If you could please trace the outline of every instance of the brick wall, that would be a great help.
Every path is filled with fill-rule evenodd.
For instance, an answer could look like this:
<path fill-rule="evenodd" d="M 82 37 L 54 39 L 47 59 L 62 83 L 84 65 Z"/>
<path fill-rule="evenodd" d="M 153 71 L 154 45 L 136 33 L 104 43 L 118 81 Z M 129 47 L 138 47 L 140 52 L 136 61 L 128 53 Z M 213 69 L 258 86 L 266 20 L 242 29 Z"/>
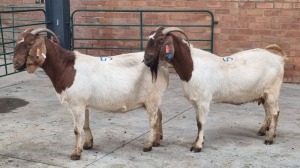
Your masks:
<path fill-rule="evenodd" d="M 279 44 L 286 52 L 289 59 L 285 67 L 285 75 L 284 82 L 300 83 L 300 0 L 201 0 L 174 0 L 170 1 L 164 0 L 87 0 L 71 0 L 71 11 L 78 9 L 173 9 L 209 9 L 215 14 L 215 18 L 220 23 L 216 25 L 215 30 L 214 52 L 219 55 L 226 56 L 236 52 L 257 47 L 264 47 L 270 44 L 275 43 Z M 28 4 L 36 2 L 33 0 L 0 0 L 0 5 L 11 3 L 15 5 L 23 2 Z"/>

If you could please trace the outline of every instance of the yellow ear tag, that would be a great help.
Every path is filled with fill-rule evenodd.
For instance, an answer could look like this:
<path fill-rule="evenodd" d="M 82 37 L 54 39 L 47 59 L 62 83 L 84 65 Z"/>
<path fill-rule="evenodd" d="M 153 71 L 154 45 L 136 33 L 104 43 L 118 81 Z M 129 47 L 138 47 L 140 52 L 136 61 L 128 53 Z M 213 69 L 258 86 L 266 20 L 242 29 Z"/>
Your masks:
<path fill-rule="evenodd" d="M 40 49 L 38 47 L 36 52 L 37 56 L 40 56 Z"/>

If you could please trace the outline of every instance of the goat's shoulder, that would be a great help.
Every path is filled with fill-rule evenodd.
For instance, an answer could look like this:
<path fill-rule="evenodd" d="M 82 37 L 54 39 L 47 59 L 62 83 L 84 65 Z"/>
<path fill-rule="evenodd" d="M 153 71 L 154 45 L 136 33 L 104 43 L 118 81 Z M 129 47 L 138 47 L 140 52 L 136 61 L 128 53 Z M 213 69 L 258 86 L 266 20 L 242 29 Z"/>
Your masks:
<path fill-rule="evenodd" d="M 191 53 L 192 57 L 195 67 L 199 66 L 204 67 L 209 66 L 207 65 L 212 66 L 216 63 L 219 62 L 220 58 L 220 57 L 214 54 L 204 50 L 196 48 L 191 48 Z"/>

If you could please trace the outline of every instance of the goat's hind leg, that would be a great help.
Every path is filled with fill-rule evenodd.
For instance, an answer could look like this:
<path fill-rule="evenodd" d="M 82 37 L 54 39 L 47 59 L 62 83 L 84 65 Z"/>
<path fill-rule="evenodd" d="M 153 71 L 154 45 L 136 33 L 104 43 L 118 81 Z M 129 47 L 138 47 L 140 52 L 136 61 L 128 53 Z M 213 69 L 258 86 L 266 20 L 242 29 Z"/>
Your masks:
<path fill-rule="evenodd" d="M 266 137 L 265 144 L 268 145 L 269 143 L 269 145 L 273 144 L 274 140 L 274 139 L 276 136 L 276 129 L 278 121 L 280 111 L 279 110 L 278 100 L 278 96 L 274 96 L 266 95 L 266 98 L 264 103 L 264 107 L 266 115 L 265 118 L 264 122 L 262 126 L 258 132 L 258 136 L 259 134 L 261 136 L 266 135 Z"/>
<path fill-rule="evenodd" d="M 273 144 L 274 140 L 274 139 L 276 136 L 276 131 L 279 115 L 280 111 L 279 110 L 278 101 L 274 101 L 276 102 L 271 102 L 268 108 L 269 108 L 270 112 L 270 122 L 268 131 L 266 135 L 265 145 L 269 145 Z"/>
<path fill-rule="evenodd" d="M 263 101 L 263 105 L 265 110 L 265 118 L 261 128 L 259 130 L 257 134 L 259 136 L 264 136 L 266 135 L 266 131 L 270 130 L 269 129 L 271 117 L 270 111 L 269 110 L 266 106 L 264 102 Z"/>
<path fill-rule="evenodd" d="M 83 147 L 84 150 L 87 150 L 92 148 L 93 146 L 93 138 L 91 130 L 89 124 L 89 111 L 86 107 L 85 112 L 85 120 L 84 124 L 83 129 L 85 133 L 85 141 Z"/>

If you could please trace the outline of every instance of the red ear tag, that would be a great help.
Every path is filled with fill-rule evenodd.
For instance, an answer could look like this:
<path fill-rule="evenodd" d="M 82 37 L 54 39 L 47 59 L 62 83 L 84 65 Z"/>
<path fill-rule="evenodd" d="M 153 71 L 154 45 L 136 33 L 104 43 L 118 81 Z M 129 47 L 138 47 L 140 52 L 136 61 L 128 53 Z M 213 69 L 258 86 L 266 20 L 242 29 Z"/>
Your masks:
<path fill-rule="evenodd" d="M 170 49 L 169 45 L 166 45 L 166 53 L 170 53 Z"/>

